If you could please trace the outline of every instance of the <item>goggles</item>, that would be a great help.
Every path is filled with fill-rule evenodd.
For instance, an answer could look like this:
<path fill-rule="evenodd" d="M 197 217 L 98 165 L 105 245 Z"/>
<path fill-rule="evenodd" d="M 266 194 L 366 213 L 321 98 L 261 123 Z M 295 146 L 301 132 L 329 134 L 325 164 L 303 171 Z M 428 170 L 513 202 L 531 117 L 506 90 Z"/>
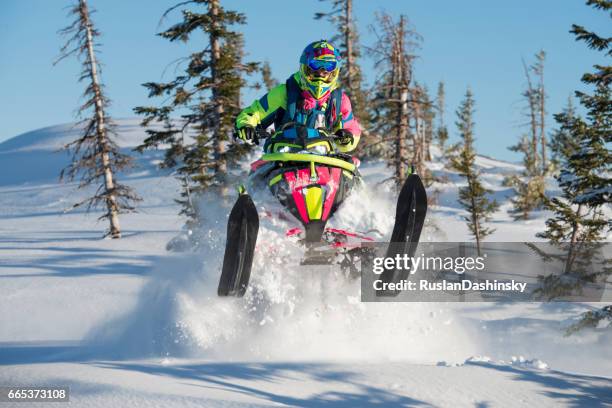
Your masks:
<path fill-rule="evenodd" d="M 337 60 L 324 60 L 312 59 L 308 62 L 307 66 L 313 71 L 319 72 L 322 71 L 332 72 L 336 69 L 337 65 Z"/>
<path fill-rule="evenodd" d="M 330 70 L 325 69 L 325 67 L 321 67 L 317 70 L 313 69 L 309 64 L 305 68 L 305 73 L 306 77 L 310 80 L 314 80 L 321 79 L 326 80 L 330 79 L 333 75 L 335 71 L 333 68 L 330 72 Z"/>

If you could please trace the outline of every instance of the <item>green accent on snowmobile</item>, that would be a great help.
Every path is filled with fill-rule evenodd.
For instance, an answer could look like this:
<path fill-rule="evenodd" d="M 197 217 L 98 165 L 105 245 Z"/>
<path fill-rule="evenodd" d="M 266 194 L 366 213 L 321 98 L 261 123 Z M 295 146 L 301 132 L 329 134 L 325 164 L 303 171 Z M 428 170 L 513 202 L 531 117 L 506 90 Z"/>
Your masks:
<path fill-rule="evenodd" d="M 355 165 L 346 161 L 332 157 L 312 154 L 288 153 L 267 153 L 262 156 L 261 160 L 272 162 L 277 161 L 288 162 L 286 161 L 303 162 L 310 162 L 322 164 L 343 169 L 353 173 L 355 172 Z"/>
<path fill-rule="evenodd" d="M 353 174 L 351 172 L 344 170 L 343 171 L 343 175 L 349 178 L 349 179 L 353 179 Z"/>
<path fill-rule="evenodd" d="M 246 187 L 242 184 L 241 184 L 237 186 L 237 191 L 239 195 L 247 194 L 246 193 Z"/>
<path fill-rule="evenodd" d="M 278 174 L 269 181 L 268 185 L 271 186 L 275 185 L 277 183 L 281 180 L 282 180 L 283 176 L 282 174 Z"/>

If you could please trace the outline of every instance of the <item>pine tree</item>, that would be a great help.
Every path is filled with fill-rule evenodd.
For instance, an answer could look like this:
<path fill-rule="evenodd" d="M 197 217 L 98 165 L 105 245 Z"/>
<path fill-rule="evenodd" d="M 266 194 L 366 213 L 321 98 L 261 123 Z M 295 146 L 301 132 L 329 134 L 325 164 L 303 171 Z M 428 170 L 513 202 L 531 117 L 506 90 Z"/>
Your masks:
<path fill-rule="evenodd" d="M 536 176 L 540 159 L 538 152 L 538 111 L 539 105 L 538 96 L 538 92 L 533 83 L 531 76 L 531 68 L 527 66 L 524 60 L 522 62 L 527 83 L 527 88 L 523 91 L 522 95 L 525 99 L 527 106 L 527 112 L 530 142 L 529 147 L 529 151 L 524 153 L 530 155 L 529 166 L 526 170 L 530 176 Z"/>
<path fill-rule="evenodd" d="M 523 152 L 523 166 L 525 170 L 519 175 L 514 175 L 509 177 L 504 180 L 504 185 L 513 187 L 516 195 L 510 199 L 514 207 L 509 212 L 517 220 L 521 219 L 524 220 L 528 219 L 532 211 L 542 206 L 545 198 L 545 178 L 541 175 L 531 176 L 528 169 L 533 167 L 533 156 L 528 153 L 531 149 L 532 145 L 532 140 L 528 135 L 524 134 L 518 144 L 510 148 L 510 150 Z"/>
<path fill-rule="evenodd" d="M 423 86 L 422 91 L 422 96 L 420 103 L 423 108 L 422 113 L 424 145 L 424 161 L 432 161 L 431 151 L 431 147 L 434 137 L 434 122 L 436 113 L 433 102 L 430 97 L 429 92 L 426 86 Z"/>
<path fill-rule="evenodd" d="M 579 117 L 572 109 L 555 115 L 555 120 L 560 126 L 559 132 L 570 144 L 562 140 L 559 151 L 561 157 L 560 172 L 556 178 L 562 191 L 562 196 L 546 200 L 546 207 L 555 213 L 546 223 L 547 229 L 539 237 L 548 239 L 551 244 L 565 249 L 565 259 L 564 276 L 560 277 L 550 276 L 543 278 L 544 287 L 543 291 L 549 298 L 564 294 L 566 290 L 580 288 L 584 283 L 606 278 L 612 272 L 608 266 L 594 273 L 584 266 L 592 262 L 600 242 L 611 229 L 612 223 L 604 214 L 603 207 L 609 205 L 612 191 L 612 183 L 610 179 L 612 168 L 609 145 L 612 141 L 612 107 L 610 85 L 612 78 L 612 66 L 594 65 L 595 72 L 583 74 L 582 82 L 595 87 L 593 94 L 579 92 L 575 93 L 581 104 L 586 110 L 586 118 Z M 573 25 L 571 31 L 579 41 L 585 41 L 590 48 L 606 52 L 607 56 L 612 56 L 611 38 L 604 38 L 577 25 Z M 605 11 L 612 9 L 612 1 L 588 0 L 586 4 Z M 591 319 L 594 315 L 590 316 L 584 315 L 583 319 Z"/>
<path fill-rule="evenodd" d="M 559 170 L 564 158 L 570 157 L 573 154 L 578 151 L 579 147 L 578 143 L 566 129 L 561 127 L 552 131 L 549 146 L 551 153 L 551 169 Z M 562 122 L 572 121 L 576 113 L 572 100 L 572 97 L 568 97 L 567 104 L 562 113 Z"/>
<path fill-rule="evenodd" d="M 451 162 L 453 168 L 462 176 L 466 178 L 467 186 L 459 189 L 459 202 L 469 215 L 464 218 L 472 235 L 476 241 L 478 254 L 481 254 L 481 242 L 487 236 L 495 231 L 484 226 L 484 222 L 490 220 L 491 214 L 497 210 L 498 206 L 496 200 L 491 200 L 486 196 L 492 192 L 484 188 L 479 179 L 480 174 L 475 167 L 475 161 L 476 153 L 474 147 L 474 122 L 473 118 L 474 110 L 474 101 L 472 91 L 468 88 L 464 99 L 456 113 L 458 118 L 456 124 L 462 141 L 458 155 L 452 157 Z"/>
<path fill-rule="evenodd" d="M 270 65 L 268 61 L 265 61 L 262 66 L 261 70 L 262 80 L 264 86 L 267 91 L 277 86 L 279 82 L 273 77 L 272 72 Z"/>
<path fill-rule="evenodd" d="M 422 97 L 422 89 L 420 85 L 415 82 L 414 86 L 409 89 L 409 104 L 410 110 L 414 113 L 410 116 L 413 121 L 412 129 L 413 127 L 412 138 L 412 157 L 411 162 L 418 174 L 422 174 L 424 165 L 424 135 L 423 112 L 421 103 Z"/>
<path fill-rule="evenodd" d="M 73 180 L 80 175 L 79 189 L 101 182 L 94 195 L 74 205 L 75 208 L 86 204 L 88 211 L 101 205 L 105 205 L 106 211 L 99 219 L 109 219 L 110 225 L 107 235 L 113 238 L 121 238 L 119 214 L 134 211 L 134 203 L 140 200 L 136 193 L 128 186 L 118 183 L 116 179 L 117 172 L 132 167 L 132 158 L 122 153 L 111 137 L 115 135 L 113 123 L 107 112 L 110 100 L 106 97 L 100 75 L 100 68 L 95 48 L 99 45 L 95 40 L 100 36 L 91 19 L 92 11 L 88 8 L 87 0 L 77 0 L 70 9 L 68 17 L 74 17 L 74 21 L 59 33 L 68 38 L 60 53 L 56 63 L 70 56 L 75 56 L 83 63 L 79 81 L 87 81 L 87 86 L 84 95 L 86 101 L 79 107 L 78 116 L 89 115 L 81 123 L 82 135 L 63 147 L 73 153 L 72 162 L 60 173 L 60 179 Z"/>
<path fill-rule="evenodd" d="M 438 124 L 435 135 L 435 138 L 439 146 L 443 155 L 445 152 L 445 145 L 448 140 L 448 130 L 446 127 L 444 119 L 445 111 L 445 93 L 444 82 L 439 82 L 438 86 L 437 95 L 437 100 L 436 107 L 438 118 Z"/>
<path fill-rule="evenodd" d="M 375 61 L 376 70 L 381 73 L 377 81 L 373 103 L 373 133 L 379 136 L 376 145 L 382 155 L 394 170 L 393 178 L 397 185 L 401 185 L 406 178 L 414 157 L 410 158 L 407 142 L 415 137 L 410 126 L 415 117 L 414 106 L 414 91 L 411 87 L 413 70 L 413 63 L 416 57 L 415 51 L 422 38 L 408 25 L 407 18 L 401 15 L 397 24 L 389 14 L 377 15 L 377 25 L 373 30 L 378 40 L 369 50 Z"/>
<path fill-rule="evenodd" d="M 358 61 L 361 55 L 359 41 L 359 37 L 353 14 L 353 0 L 319 0 L 331 3 L 331 11 L 327 12 L 319 12 L 315 13 L 315 19 L 321 19 L 326 18 L 330 23 L 336 27 L 336 34 L 329 40 L 334 44 L 339 41 L 338 45 L 341 51 L 341 55 L 343 60 L 343 64 L 340 75 L 340 80 L 343 88 L 350 97 L 354 114 L 358 119 L 364 131 L 362 137 L 362 141 L 358 146 L 358 153 L 367 153 L 364 149 L 369 143 L 369 124 L 370 118 L 367 94 L 363 86 L 363 76 Z"/>
<path fill-rule="evenodd" d="M 542 50 L 536 55 L 536 63 L 528 67 L 524 60 L 523 67 L 527 83 L 527 87 L 522 94 L 526 102 L 528 125 L 528 134 L 524 134 L 516 145 L 512 146 L 510 150 L 522 153 L 524 169 L 521 175 L 510 177 L 505 180 L 505 185 L 514 187 L 516 194 L 512 200 L 513 208 L 510 212 L 517 219 L 527 219 L 532 211 L 542 206 L 544 201 L 545 187 L 545 176 L 548 171 L 548 164 L 546 156 L 546 150 L 547 140 L 545 130 L 545 104 L 546 96 L 544 86 L 544 64 L 545 54 Z M 532 73 L 538 77 L 539 82 L 535 85 L 532 77 Z M 539 145 L 541 149 L 541 154 L 538 150 Z"/>
<path fill-rule="evenodd" d="M 541 173 L 543 176 L 547 174 L 549 164 L 547 158 L 547 141 L 545 121 L 546 111 L 546 102 L 547 96 L 545 91 L 544 78 L 544 65 L 546 54 L 544 50 L 542 50 L 536 54 L 536 63 L 531 67 L 532 71 L 538 78 L 538 82 L 536 92 L 538 105 L 537 110 L 539 117 L 538 124 L 538 128 L 541 152 Z"/>
<path fill-rule="evenodd" d="M 410 89 L 409 94 L 409 105 L 413 115 L 412 150 L 413 154 L 412 159 L 412 164 L 417 172 L 422 178 L 426 186 L 432 185 L 433 179 L 431 174 L 425 165 L 426 161 L 431 160 L 430 147 L 432 135 L 432 125 L 434 117 L 433 107 L 426 87 L 416 82 Z"/>
<path fill-rule="evenodd" d="M 147 129 L 148 136 L 137 149 L 141 151 L 169 144 L 164 163 L 167 167 L 177 167 L 178 176 L 183 186 L 181 202 L 183 215 L 188 216 L 188 225 L 202 219 L 192 198 L 208 188 L 214 187 L 223 191 L 226 181 L 228 164 L 237 159 L 246 151 L 245 147 L 234 144 L 227 148 L 228 141 L 233 130 L 233 121 L 240 108 L 240 90 L 246 83 L 245 76 L 258 70 L 258 65 L 254 63 L 243 63 L 243 39 L 241 34 L 231 29 L 235 24 L 245 24 L 246 17 L 238 12 L 224 9 L 219 0 L 192 0 L 179 3 L 163 13 L 163 19 L 176 9 L 181 8 L 182 19 L 158 35 L 172 42 L 179 41 L 186 43 L 193 39 L 201 43 L 203 35 L 207 41 L 204 47 L 185 58 L 181 73 L 169 82 L 149 82 L 144 84 L 152 98 L 163 98 L 162 106 L 143 106 L 133 109 L 138 115 L 144 115 L 143 126 L 158 123 L 166 125 L 161 129 Z M 173 114 L 180 114 L 180 120 L 171 120 Z"/>

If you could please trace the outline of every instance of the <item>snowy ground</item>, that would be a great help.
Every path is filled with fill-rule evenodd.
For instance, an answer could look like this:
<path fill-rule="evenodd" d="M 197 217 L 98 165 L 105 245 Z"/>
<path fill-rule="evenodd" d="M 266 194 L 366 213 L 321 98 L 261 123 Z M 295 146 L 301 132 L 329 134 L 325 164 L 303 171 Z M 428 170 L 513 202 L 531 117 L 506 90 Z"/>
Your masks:
<path fill-rule="evenodd" d="M 165 246 L 183 227 L 174 202 L 179 187 L 173 178 L 155 167 L 161 153 L 148 153 L 138 159 L 139 168 L 125 180 L 145 198 L 138 213 L 122 217 L 123 240 L 100 240 L 105 224 L 96 222 L 97 215 L 65 211 L 83 194 L 70 185 L 58 185 L 56 176 L 68 157 L 54 150 L 72 138 L 70 126 L 57 126 L 31 132 L 0 144 L 0 385 L 70 385 L 73 406 L 191 406 L 222 407 L 291 406 L 312 407 L 413 406 L 483 407 L 504 406 L 612 406 L 612 336 L 609 330 L 587 331 L 565 338 L 562 329 L 576 315 L 597 305 L 551 303 L 503 304 L 400 303 L 366 304 L 359 302 L 358 283 L 327 279 L 326 271 L 305 275 L 282 264 L 296 262 L 295 251 L 278 236 L 283 227 L 273 220 L 262 220 L 261 241 L 253 272 L 253 287 L 243 300 L 215 297 L 228 205 L 213 197 L 204 204 L 210 221 L 201 232 L 205 246 L 195 253 L 168 253 Z M 486 182 L 502 205 L 495 219 L 494 241 L 532 241 L 543 226 L 546 213 L 525 222 L 515 222 L 507 215 L 509 191 L 500 185 L 504 175 L 520 170 L 519 166 L 480 156 Z M 438 163 L 432 164 L 435 171 L 450 181 L 439 185 L 438 205 L 431 210 L 424 240 L 465 241 L 468 233 L 456 202 L 456 189 L 461 182 Z M 333 222 L 361 231 L 374 225 L 388 235 L 394 203 L 383 185 L 371 194 L 355 195 Z M 143 136 L 136 120 L 121 120 L 119 144 L 128 150 Z M 372 186 L 385 177 L 385 168 L 379 164 L 368 164 L 363 169 L 366 181 Z M 266 248 L 277 248 L 274 259 Z"/>

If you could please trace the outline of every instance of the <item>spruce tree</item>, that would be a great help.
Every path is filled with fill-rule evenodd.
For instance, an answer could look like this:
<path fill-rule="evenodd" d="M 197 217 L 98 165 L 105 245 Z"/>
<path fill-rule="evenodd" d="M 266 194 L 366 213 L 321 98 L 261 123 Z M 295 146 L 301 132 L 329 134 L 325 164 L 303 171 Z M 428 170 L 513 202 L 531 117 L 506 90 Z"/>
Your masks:
<path fill-rule="evenodd" d="M 379 14 L 377 18 L 376 27 L 372 28 L 378 41 L 372 46 L 368 48 L 369 52 L 375 60 L 375 67 L 380 74 L 376 81 L 377 85 L 375 89 L 373 102 L 372 133 L 377 136 L 377 141 L 373 146 L 395 171 L 392 178 L 398 186 L 402 185 L 411 167 L 413 158 L 409 151 L 409 141 L 413 140 L 414 134 L 411 124 L 415 118 L 414 105 L 412 99 L 414 91 L 412 87 L 413 73 L 413 64 L 416 57 L 415 51 L 421 40 L 419 34 L 409 25 L 406 17 L 402 15 L 396 23 L 389 14 Z"/>
<path fill-rule="evenodd" d="M 413 166 L 418 174 L 423 174 L 424 162 L 424 130 L 423 111 L 421 103 L 423 91 L 421 86 L 416 81 L 413 86 L 409 89 L 409 106 L 412 113 L 411 118 L 413 122 L 411 136 L 412 134 L 412 157 L 411 162 Z"/>
<path fill-rule="evenodd" d="M 504 180 L 504 185 L 513 187 L 515 194 L 510 200 L 513 205 L 509 212 L 515 220 L 527 220 L 532 212 L 542 206 L 545 199 L 545 178 L 541 175 L 531 176 L 528 170 L 524 170 L 520 175 L 514 175 L 509 177 Z M 511 148 L 510 150 L 526 152 L 531 149 L 531 140 L 527 135 L 523 135 L 519 143 Z M 523 165 L 524 169 L 529 169 L 532 163 L 532 156 L 528 154 L 523 154 Z"/>
<path fill-rule="evenodd" d="M 436 114 L 433 101 L 432 101 L 427 87 L 423 85 L 422 94 L 420 102 L 422 109 L 423 130 L 424 140 L 424 161 L 432 161 L 431 150 L 431 145 L 434 139 L 434 122 Z"/>
<path fill-rule="evenodd" d="M 438 118 L 438 125 L 435 134 L 435 138 L 438 144 L 443 155 L 445 154 L 445 145 L 448 140 L 448 130 L 446 127 L 444 119 L 445 111 L 445 93 L 444 82 L 439 82 L 438 86 L 437 95 L 436 107 Z"/>
<path fill-rule="evenodd" d="M 223 9 L 220 0 L 192 0 L 179 3 L 162 14 L 164 18 L 177 9 L 181 9 L 181 19 L 158 35 L 170 41 L 187 43 L 192 40 L 204 46 L 184 59 L 179 76 L 168 82 L 149 82 L 144 84 L 151 98 L 162 98 L 160 106 L 143 106 L 133 109 L 138 115 L 144 115 L 143 126 L 158 123 L 165 125 L 160 129 L 147 129 L 148 136 L 137 149 L 141 151 L 165 145 L 171 146 L 166 151 L 164 165 L 177 168 L 177 174 L 183 185 L 181 214 L 188 216 L 188 224 L 196 222 L 201 218 L 193 198 L 211 186 L 223 191 L 226 182 L 228 164 L 237 159 L 246 151 L 245 147 L 235 144 L 227 145 L 233 130 L 233 121 L 240 109 L 240 90 L 246 84 L 245 75 L 254 73 L 258 68 L 257 64 L 243 62 L 243 35 L 232 29 L 236 25 L 245 24 L 246 17 L 239 12 Z M 181 115 L 173 120 L 172 115 Z"/>
<path fill-rule="evenodd" d="M 97 57 L 96 48 L 99 44 L 95 40 L 100 36 L 91 19 L 92 12 L 88 7 L 87 0 L 77 0 L 70 9 L 68 17 L 74 17 L 74 21 L 59 33 L 69 38 L 61 49 L 60 55 L 56 63 L 70 56 L 75 56 L 83 63 L 79 79 L 87 83 L 84 95 L 85 101 L 78 109 L 78 116 L 89 116 L 78 125 L 82 132 L 79 138 L 67 144 L 63 147 L 72 152 L 72 162 L 60 173 L 60 179 L 73 180 L 80 175 L 79 189 L 98 184 L 94 195 L 74 205 L 74 207 L 85 205 L 88 211 L 101 205 L 105 206 L 105 212 L 99 219 L 109 219 L 110 227 L 106 235 L 112 238 L 121 238 L 121 231 L 118 214 L 134 211 L 134 203 L 140 200 L 136 193 L 128 186 L 117 182 L 116 175 L 119 171 L 126 170 L 132 166 L 132 159 L 127 155 L 123 154 L 113 140 L 114 126 L 108 112 L 110 101 L 106 96 L 100 76 L 100 67 Z"/>
<path fill-rule="evenodd" d="M 266 61 L 262 64 L 261 71 L 263 85 L 266 91 L 268 91 L 273 88 L 277 86 L 279 82 L 273 77 L 272 72 L 270 65 L 268 61 Z"/>
<path fill-rule="evenodd" d="M 498 206 L 496 200 L 491 200 L 486 196 L 492 192 L 484 188 L 479 178 L 480 174 L 475 166 L 476 153 L 474 147 L 474 99 L 471 91 L 468 87 L 465 97 L 456 113 L 457 117 L 456 125 L 462 140 L 458 154 L 452 157 L 451 162 L 453 169 L 466 179 L 467 186 L 459 189 L 459 203 L 469 214 L 464 218 L 472 235 L 476 241 L 478 254 L 481 253 L 481 242 L 487 236 L 493 233 L 493 229 L 485 227 L 484 222 L 489 221 L 491 214 L 497 210 Z"/>
<path fill-rule="evenodd" d="M 578 143 L 571 135 L 566 128 L 560 127 L 552 131 L 549 146 L 551 153 L 551 169 L 558 172 L 562 163 L 565 158 L 569 157 L 577 151 L 579 147 Z M 572 97 L 568 97 L 567 105 L 561 113 L 560 120 L 563 122 L 567 122 L 572 121 L 576 113 L 572 100 Z"/>
<path fill-rule="evenodd" d="M 538 91 L 533 83 L 533 80 L 531 76 L 532 68 L 527 66 L 524 60 L 522 62 L 527 83 L 527 88 L 523 91 L 522 95 L 525 99 L 527 111 L 526 115 L 528 119 L 529 135 L 529 150 L 525 154 L 530 154 L 529 167 L 526 169 L 529 175 L 534 176 L 537 174 L 540 161 L 540 156 L 538 152 L 538 120 L 539 116 L 538 111 L 539 106 Z"/>
<path fill-rule="evenodd" d="M 595 72 L 583 74 L 582 82 L 594 87 L 594 93 L 576 92 L 577 99 L 587 112 L 584 118 L 569 110 L 554 116 L 560 127 L 559 132 L 565 140 L 560 143 L 560 172 L 556 178 L 562 191 L 562 196 L 546 200 L 546 206 L 555 215 L 546 221 L 546 232 L 538 234 L 539 237 L 548 239 L 550 243 L 564 249 L 564 276 L 560 277 L 549 276 L 543 279 L 545 294 L 549 297 L 554 297 L 565 293 L 566 289 L 580 288 L 584 283 L 606 278 L 611 272 L 607 266 L 592 273 L 585 265 L 595 261 L 597 250 L 606 233 L 610 231 L 612 223 L 604 214 L 603 207 L 609 205 L 612 191 L 612 183 L 610 179 L 612 168 L 609 145 L 612 141 L 612 103 L 610 99 L 610 83 L 612 79 L 612 66 L 594 65 Z M 611 38 L 602 37 L 578 25 L 573 25 L 571 31 L 576 37 L 576 41 L 584 41 L 590 48 L 605 52 L 608 57 L 612 55 Z M 612 9 L 612 1 L 590 0 L 586 4 L 607 12 Z M 609 315 L 609 307 L 603 309 L 601 314 L 587 314 L 583 316 L 583 324 L 587 320 L 592 321 L 594 316 L 602 318 Z M 610 260 L 603 260 L 605 266 Z M 574 278 L 569 282 L 568 277 Z"/>
<path fill-rule="evenodd" d="M 421 177 L 425 185 L 428 186 L 433 182 L 433 178 L 426 166 L 424 162 L 431 160 L 430 147 L 432 136 L 432 126 L 435 115 L 433 110 L 433 106 L 426 87 L 416 82 L 409 90 L 409 105 L 410 109 L 413 113 L 412 117 L 413 121 L 412 144 L 412 164 L 417 172 Z"/>
<path fill-rule="evenodd" d="M 546 97 L 544 85 L 544 68 L 545 52 L 541 51 L 535 56 L 536 62 L 529 67 L 523 60 L 523 65 L 527 86 L 521 95 L 525 98 L 526 106 L 526 116 L 528 120 L 528 133 L 522 135 L 518 143 L 510 148 L 510 150 L 522 153 L 523 159 L 524 171 L 519 175 L 507 178 L 505 184 L 514 188 L 516 193 L 512 199 L 513 207 L 510 213 L 517 219 L 527 219 L 532 211 L 543 205 L 545 189 L 545 177 L 548 171 L 548 163 L 546 155 L 547 140 L 545 126 L 545 103 Z M 538 84 L 533 81 L 532 74 L 538 77 Z M 537 150 L 540 145 L 541 152 Z"/>
<path fill-rule="evenodd" d="M 546 54 L 544 50 L 541 50 L 535 55 L 536 61 L 531 68 L 533 73 L 537 76 L 538 80 L 536 91 L 537 99 L 538 127 L 541 155 L 541 173 L 544 177 L 548 173 L 549 167 L 547 152 L 547 145 L 548 143 L 546 133 L 546 124 L 545 120 L 546 114 L 546 103 L 547 95 L 545 90 L 544 77 L 544 65 Z"/>

